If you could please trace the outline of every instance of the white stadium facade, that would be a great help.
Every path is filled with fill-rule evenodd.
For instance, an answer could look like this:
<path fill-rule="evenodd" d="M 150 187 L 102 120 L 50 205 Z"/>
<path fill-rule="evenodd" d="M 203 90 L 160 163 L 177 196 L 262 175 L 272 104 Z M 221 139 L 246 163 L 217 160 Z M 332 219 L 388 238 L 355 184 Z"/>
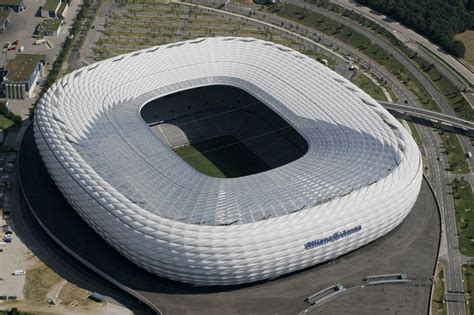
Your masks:
<path fill-rule="evenodd" d="M 37 106 L 34 126 L 36 143 L 46 167 L 64 196 L 87 223 L 121 254 L 148 271 L 173 280 L 198 285 L 233 285 L 273 278 L 327 261 L 354 250 L 386 234 L 402 222 L 416 202 L 422 179 L 422 163 L 418 147 L 403 126 L 375 101 L 351 82 L 307 56 L 281 45 L 251 38 L 217 37 L 193 40 L 155 47 L 101 61 L 66 75 L 47 91 Z M 173 150 L 194 142 L 228 134 L 240 141 L 266 164 L 267 169 L 242 176 L 220 178 L 204 175 L 182 160 Z"/>

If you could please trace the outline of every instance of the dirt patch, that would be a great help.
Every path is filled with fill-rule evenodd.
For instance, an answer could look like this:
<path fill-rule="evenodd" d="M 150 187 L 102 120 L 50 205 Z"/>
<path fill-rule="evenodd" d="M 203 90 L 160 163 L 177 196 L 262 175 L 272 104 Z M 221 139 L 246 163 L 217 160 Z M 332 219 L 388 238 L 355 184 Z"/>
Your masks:
<path fill-rule="evenodd" d="M 63 279 L 57 274 L 45 265 L 39 262 L 36 267 L 31 269 L 27 270 L 26 279 L 25 285 L 23 291 L 26 300 L 32 304 L 42 304 L 47 302 L 47 295 L 51 288 Z"/>

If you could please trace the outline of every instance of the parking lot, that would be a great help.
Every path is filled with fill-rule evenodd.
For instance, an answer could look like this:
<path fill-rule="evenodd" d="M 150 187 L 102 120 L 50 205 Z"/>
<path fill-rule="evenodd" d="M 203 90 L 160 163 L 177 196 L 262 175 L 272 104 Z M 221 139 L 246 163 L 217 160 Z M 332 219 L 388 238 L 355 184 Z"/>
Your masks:
<path fill-rule="evenodd" d="M 64 42 L 75 17 L 81 0 L 72 0 L 68 10 L 66 11 L 64 23 L 59 36 L 45 36 L 44 39 L 46 40 L 44 44 L 34 45 L 36 40 L 33 36 L 36 26 L 44 19 L 38 16 L 38 12 L 46 0 L 37 1 L 33 0 L 25 0 L 26 8 L 25 12 L 12 12 L 10 16 L 10 21 L 6 29 L 0 36 L 0 43 L 2 47 L 8 42 L 12 43 L 17 40 L 19 41 L 18 47 L 24 46 L 24 53 L 42 54 L 46 55 L 46 73 L 50 70 L 53 63 L 60 51 L 63 42 Z M 11 107 L 12 112 L 22 117 L 26 117 L 31 106 L 35 101 L 35 97 L 23 100 L 8 100 Z M 5 53 L 3 53 L 0 59 L 0 67 L 6 66 L 7 60 L 13 59 L 19 51 L 12 50 Z M 39 87 L 35 90 L 39 93 Z M 44 78 L 38 81 L 41 83 Z"/>
<path fill-rule="evenodd" d="M 1 282 L 0 289 L 0 301 L 6 300 L 23 299 L 23 289 L 25 281 L 25 276 L 24 271 L 30 267 L 33 261 L 33 256 L 29 249 L 19 240 L 10 225 L 10 219 L 13 213 L 10 201 L 11 183 L 11 178 L 17 158 L 17 151 L 10 152 L 0 152 L 0 205 L 1 209 L 0 216 L 0 275 Z"/>

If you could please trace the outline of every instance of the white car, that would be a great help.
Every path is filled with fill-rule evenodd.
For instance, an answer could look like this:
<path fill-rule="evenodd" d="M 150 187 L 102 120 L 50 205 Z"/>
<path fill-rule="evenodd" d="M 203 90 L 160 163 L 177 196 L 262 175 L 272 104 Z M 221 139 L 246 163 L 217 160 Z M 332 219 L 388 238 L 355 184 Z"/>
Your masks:
<path fill-rule="evenodd" d="M 15 270 L 12 274 L 12 275 L 17 276 L 22 275 L 26 275 L 26 271 L 24 270 Z"/>

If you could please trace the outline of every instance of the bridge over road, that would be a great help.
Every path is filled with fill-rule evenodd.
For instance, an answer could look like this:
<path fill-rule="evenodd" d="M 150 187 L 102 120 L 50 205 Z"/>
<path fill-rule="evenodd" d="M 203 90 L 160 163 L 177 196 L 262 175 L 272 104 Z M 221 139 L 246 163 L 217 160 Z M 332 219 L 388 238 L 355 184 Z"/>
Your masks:
<path fill-rule="evenodd" d="M 428 110 L 405 105 L 381 101 L 379 103 L 386 109 L 396 117 L 414 121 L 414 122 L 449 131 L 464 135 L 470 137 L 474 137 L 474 122 L 469 121 L 445 114 Z"/>

